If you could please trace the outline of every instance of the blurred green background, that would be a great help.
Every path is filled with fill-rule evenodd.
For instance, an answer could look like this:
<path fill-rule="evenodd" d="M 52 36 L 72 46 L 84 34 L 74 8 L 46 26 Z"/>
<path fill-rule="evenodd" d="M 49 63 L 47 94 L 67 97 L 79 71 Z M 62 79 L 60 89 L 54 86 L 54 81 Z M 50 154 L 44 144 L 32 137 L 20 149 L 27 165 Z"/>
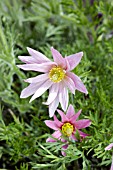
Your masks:
<path fill-rule="evenodd" d="M 105 151 L 104 149 L 109 143 L 113 142 L 113 60 L 113 1 L 107 0 L 0 0 L 0 168 L 5 170 L 29 170 L 33 169 L 62 170 L 106 170 L 110 168 L 112 151 Z M 19 55 L 27 56 L 28 54 L 26 47 L 30 47 L 44 53 L 48 58 L 53 59 L 49 48 L 52 46 L 57 49 L 64 56 L 76 53 L 76 52 L 83 51 L 84 55 L 79 65 L 73 71 L 82 79 L 88 90 L 89 94 L 86 96 L 77 91 L 75 96 L 70 95 L 70 101 L 74 106 L 76 111 L 82 108 L 82 113 L 81 118 L 87 118 L 91 119 L 92 123 L 91 127 L 84 131 L 91 135 L 84 141 L 75 143 L 72 142 L 67 152 L 67 156 L 63 158 L 60 151 L 61 149 L 62 143 L 58 142 L 54 143 L 46 143 L 46 138 L 53 132 L 44 124 L 44 120 L 49 119 L 47 106 L 42 105 L 42 102 L 47 100 L 48 91 L 41 97 L 29 104 L 29 98 L 25 99 L 20 99 L 20 94 L 23 88 L 27 87 L 28 84 L 23 81 L 25 79 L 32 76 L 37 75 L 37 73 L 31 72 L 27 72 L 20 70 L 16 65 L 21 63 L 18 59 Z"/>

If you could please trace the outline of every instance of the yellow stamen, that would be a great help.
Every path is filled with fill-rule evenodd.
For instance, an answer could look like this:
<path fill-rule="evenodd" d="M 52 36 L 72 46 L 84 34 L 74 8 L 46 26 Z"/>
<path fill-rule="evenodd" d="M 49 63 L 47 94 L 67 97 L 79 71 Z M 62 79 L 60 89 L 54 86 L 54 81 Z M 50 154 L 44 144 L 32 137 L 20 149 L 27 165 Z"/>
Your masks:
<path fill-rule="evenodd" d="M 68 123 L 64 123 L 61 130 L 62 130 L 62 132 L 64 135 L 70 137 L 68 136 L 72 136 L 71 135 L 74 130 L 74 128 L 72 124 Z"/>
<path fill-rule="evenodd" d="M 50 80 L 54 82 L 54 83 L 58 83 L 58 82 L 62 81 L 65 75 L 65 73 L 63 69 L 61 67 L 57 66 L 55 67 L 53 67 L 49 72 L 49 76 Z"/>

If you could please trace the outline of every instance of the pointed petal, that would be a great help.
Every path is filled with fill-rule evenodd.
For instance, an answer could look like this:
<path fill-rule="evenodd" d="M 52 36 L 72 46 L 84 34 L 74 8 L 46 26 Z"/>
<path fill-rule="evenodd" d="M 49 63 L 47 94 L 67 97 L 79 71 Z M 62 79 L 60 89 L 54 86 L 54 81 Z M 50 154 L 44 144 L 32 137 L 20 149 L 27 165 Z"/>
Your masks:
<path fill-rule="evenodd" d="M 65 87 L 66 85 L 74 95 L 75 93 L 75 85 L 73 81 L 70 77 L 66 76 L 65 75 L 65 79 L 63 79 L 63 82 L 65 83 Z"/>
<path fill-rule="evenodd" d="M 50 128 L 54 130 L 58 130 L 59 127 L 58 126 L 55 122 L 56 121 L 46 120 L 44 121 L 46 125 Z"/>
<path fill-rule="evenodd" d="M 66 153 L 63 151 L 61 151 L 62 155 L 65 156 L 66 156 Z"/>
<path fill-rule="evenodd" d="M 60 115 L 63 123 L 69 121 L 69 119 L 67 117 L 61 110 L 57 109 L 57 111 Z"/>
<path fill-rule="evenodd" d="M 46 142 L 56 142 L 56 140 L 49 137 L 49 138 L 46 139 Z"/>
<path fill-rule="evenodd" d="M 77 118 L 78 118 L 81 113 L 82 110 L 79 110 L 77 113 L 70 118 L 70 121 L 73 125 L 75 123 Z"/>
<path fill-rule="evenodd" d="M 59 93 L 59 101 L 63 110 L 66 111 L 68 104 L 69 97 L 68 96 L 68 92 L 67 88 L 64 87 Z"/>
<path fill-rule="evenodd" d="M 48 63 L 36 64 L 29 64 L 17 65 L 18 67 L 24 70 L 29 70 L 41 72 L 49 72 L 50 69 L 54 66 L 55 66 L 55 63 L 51 62 L 46 62 Z"/>
<path fill-rule="evenodd" d="M 31 57 L 32 56 L 18 56 L 19 59 L 23 62 L 27 64 L 31 64 L 35 63 L 39 64 L 38 63 L 36 59 Z"/>
<path fill-rule="evenodd" d="M 53 137 L 59 139 L 62 135 L 60 131 L 59 130 L 55 131 L 52 135 Z"/>
<path fill-rule="evenodd" d="M 88 92 L 86 88 L 79 77 L 73 73 L 69 72 L 67 74 L 73 81 L 75 85 L 75 88 L 81 92 L 87 94 L 88 94 Z"/>
<path fill-rule="evenodd" d="M 49 116 L 52 117 L 53 117 L 54 114 L 58 106 L 59 102 L 59 97 L 57 96 L 53 102 L 49 105 Z"/>
<path fill-rule="evenodd" d="M 54 120 L 58 127 L 60 128 L 63 124 L 63 123 L 59 121 L 55 115 L 54 116 Z"/>
<path fill-rule="evenodd" d="M 85 128 L 91 125 L 91 121 L 88 119 L 81 119 L 83 120 L 76 121 L 74 124 L 77 129 L 80 129 Z"/>
<path fill-rule="evenodd" d="M 71 137 L 73 140 L 77 141 L 77 137 L 76 139 L 75 134 L 72 134 Z"/>
<path fill-rule="evenodd" d="M 48 73 L 44 73 L 46 74 L 42 74 L 35 77 L 29 78 L 23 81 L 30 83 L 37 83 L 43 81 L 47 81 L 45 80 L 49 79 Z"/>
<path fill-rule="evenodd" d="M 78 131 L 81 137 L 84 138 L 90 135 L 88 134 L 87 134 L 79 130 L 80 131 Z"/>
<path fill-rule="evenodd" d="M 66 57 L 67 61 L 68 60 L 70 67 L 68 70 L 69 71 L 74 69 L 79 63 L 80 62 L 83 55 L 83 52 L 78 52 L 80 53 L 73 54 L 69 56 Z"/>
<path fill-rule="evenodd" d="M 53 83 L 49 80 L 48 80 L 42 84 L 35 93 L 32 97 L 30 101 L 31 102 L 35 99 L 39 97 L 48 89 L 49 89 L 49 88 Z"/>
<path fill-rule="evenodd" d="M 52 103 L 55 99 L 57 97 L 59 89 L 59 83 L 55 83 L 57 84 L 54 84 L 50 87 L 49 92 L 49 98 L 48 96 L 47 102 L 43 103 L 47 105 L 48 105 Z"/>
<path fill-rule="evenodd" d="M 111 150 L 113 146 L 113 143 L 109 144 L 105 149 L 106 150 Z"/>
<path fill-rule="evenodd" d="M 32 58 L 34 58 L 39 62 L 37 63 L 50 62 L 50 60 L 43 54 L 31 48 L 27 47 L 27 49 L 30 55 L 34 57 Z"/>
<path fill-rule="evenodd" d="M 70 104 L 67 111 L 66 115 L 69 119 L 75 114 L 74 107 Z"/>
<path fill-rule="evenodd" d="M 53 56 L 54 62 L 56 62 L 60 67 L 61 65 L 63 69 L 64 68 L 66 67 L 66 63 L 64 58 L 62 56 L 57 50 L 52 47 L 51 46 L 51 51 Z"/>
<path fill-rule="evenodd" d="M 35 84 L 30 84 L 29 86 L 22 90 L 20 97 L 21 98 L 26 98 L 30 96 L 35 93 L 40 86 L 43 82 Z"/>

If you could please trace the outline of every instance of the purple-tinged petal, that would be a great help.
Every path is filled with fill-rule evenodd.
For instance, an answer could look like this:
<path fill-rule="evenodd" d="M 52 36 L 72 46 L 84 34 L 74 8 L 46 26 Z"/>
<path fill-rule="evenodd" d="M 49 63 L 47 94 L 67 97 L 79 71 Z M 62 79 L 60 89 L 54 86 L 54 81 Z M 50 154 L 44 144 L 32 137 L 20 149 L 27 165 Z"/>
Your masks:
<path fill-rule="evenodd" d="M 68 71 L 73 70 L 79 63 L 80 62 L 83 55 L 83 52 L 78 52 L 80 53 L 73 54 L 69 56 L 66 57 L 67 61 L 68 60 L 70 66 L 70 70 L 69 68 Z"/>
<path fill-rule="evenodd" d="M 72 134 L 70 138 L 76 141 L 77 141 L 77 137 L 76 139 L 75 134 Z"/>
<path fill-rule="evenodd" d="M 57 84 L 54 84 L 50 87 L 49 92 L 49 96 L 47 100 L 48 101 L 43 103 L 46 105 L 49 105 L 50 104 L 54 101 L 58 94 L 59 88 L 59 83 L 55 83 Z"/>
<path fill-rule="evenodd" d="M 62 155 L 65 156 L 66 156 L 66 153 L 63 151 L 61 151 Z"/>
<path fill-rule="evenodd" d="M 75 93 L 75 85 L 73 81 L 70 77 L 66 76 L 65 75 L 65 79 L 62 81 L 66 84 L 64 85 L 67 86 L 74 95 Z"/>
<path fill-rule="evenodd" d="M 87 134 L 79 130 L 78 131 L 79 133 L 82 138 L 84 138 L 90 135 L 88 134 Z"/>
<path fill-rule="evenodd" d="M 36 64 L 29 64 L 17 65 L 18 67 L 24 70 L 29 70 L 41 72 L 49 72 L 52 67 L 56 65 L 54 62 L 46 62 L 48 63 Z"/>
<path fill-rule="evenodd" d="M 18 56 L 19 59 L 23 62 L 27 64 L 31 64 L 35 63 L 39 64 L 36 59 L 31 57 L 32 56 Z"/>
<path fill-rule="evenodd" d="M 70 121 L 73 125 L 75 123 L 77 118 L 78 118 L 81 113 L 82 110 L 79 110 L 77 113 L 70 118 Z"/>
<path fill-rule="evenodd" d="M 48 78 L 49 80 L 48 73 L 44 73 L 46 74 L 42 74 L 35 77 L 29 78 L 23 81 L 30 83 L 36 83 L 44 81 L 46 81 Z"/>
<path fill-rule="evenodd" d="M 30 55 L 34 57 L 38 62 L 38 63 L 49 62 L 51 61 L 43 54 L 31 48 L 27 47 L 27 49 Z"/>
<path fill-rule="evenodd" d="M 63 123 L 66 122 L 70 121 L 69 120 L 67 117 L 61 110 L 57 109 L 57 111 L 60 115 Z"/>
<path fill-rule="evenodd" d="M 46 90 L 50 88 L 50 86 L 54 83 L 49 80 L 48 80 L 44 82 L 38 89 L 35 93 L 30 100 L 31 103 L 34 99 L 35 99 L 41 96 Z"/>
<path fill-rule="evenodd" d="M 63 150 L 68 150 L 67 149 L 68 147 L 68 144 L 66 144 L 62 146 L 62 149 L 64 149 L 60 152 L 63 154 L 61 155 L 66 156 L 66 154 Z"/>
<path fill-rule="evenodd" d="M 49 116 L 52 117 L 53 117 L 54 114 L 58 106 L 59 102 L 59 97 L 57 96 L 53 102 L 49 105 Z"/>
<path fill-rule="evenodd" d="M 59 101 L 63 110 L 66 111 L 67 109 L 69 97 L 68 96 L 68 90 L 64 87 L 59 93 Z"/>
<path fill-rule="evenodd" d="M 86 128 L 87 127 L 91 125 L 91 121 L 88 119 L 81 119 L 83 120 L 79 120 L 74 123 L 75 127 L 78 129 Z"/>
<path fill-rule="evenodd" d="M 79 77 L 73 73 L 72 72 L 68 72 L 67 74 L 69 78 L 70 77 L 72 79 L 75 85 L 75 88 L 79 91 L 83 93 L 88 94 L 88 92 L 86 88 Z"/>
<path fill-rule="evenodd" d="M 66 67 L 66 63 L 64 58 L 62 56 L 57 50 L 52 47 L 51 46 L 51 51 L 53 56 L 54 62 L 56 62 L 60 67 L 61 65 L 63 69 L 64 68 Z"/>
<path fill-rule="evenodd" d="M 45 119 L 45 124 L 50 128 L 54 130 L 58 130 L 58 128 L 59 128 L 55 122 L 56 121 L 46 120 Z"/>
<path fill-rule="evenodd" d="M 21 98 L 26 98 L 30 96 L 36 92 L 37 90 L 41 85 L 42 83 L 43 85 L 43 82 L 39 82 L 41 83 L 31 84 L 29 86 L 22 90 L 20 97 Z"/>
<path fill-rule="evenodd" d="M 67 111 L 66 115 L 69 119 L 75 114 L 74 107 L 70 104 Z"/>
<path fill-rule="evenodd" d="M 56 131 L 52 134 L 53 137 L 59 139 L 62 135 L 62 133 L 58 130 Z"/>
<path fill-rule="evenodd" d="M 60 129 L 61 127 L 63 124 L 63 123 L 59 121 L 55 115 L 54 116 L 54 121 Z"/>
<path fill-rule="evenodd" d="M 106 150 L 111 150 L 113 146 L 113 143 L 109 144 L 105 149 Z"/>
<path fill-rule="evenodd" d="M 46 139 L 46 142 L 56 142 L 56 140 L 49 137 L 49 138 Z"/>
<path fill-rule="evenodd" d="M 113 170 L 113 153 L 112 156 L 112 162 L 110 170 Z"/>

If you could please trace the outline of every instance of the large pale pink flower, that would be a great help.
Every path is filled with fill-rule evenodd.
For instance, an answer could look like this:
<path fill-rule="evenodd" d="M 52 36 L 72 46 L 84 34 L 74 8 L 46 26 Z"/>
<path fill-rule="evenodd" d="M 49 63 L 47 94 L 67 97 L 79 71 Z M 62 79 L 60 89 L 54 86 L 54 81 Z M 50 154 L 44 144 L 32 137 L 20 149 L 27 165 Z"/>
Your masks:
<path fill-rule="evenodd" d="M 72 93 L 75 94 L 75 90 L 79 90 L 79 91 L 87 94 L 88 93 L 86 88 L 79 77 L 70 71 L 74 69 L 79 63 L 83 55 L 83 52 L 78 52 L 80 53 L 73 54 L 64 58 L 62 56 L 59 52 L 52 47 L 51 46 L 51 50 L 53 57 L 54 61 L 49 60 L 46 56 L 41 53 L 30 48 L 27 48 L 29 53 L 32 56 L 19 56 L 20 60 L 26 64 L 20 65 L 18 65 L 18 67 L 24 70 L 30 70 L 45 73 L 26 80 L 25 81 L 31 84 L 21 92 L 21 98 L 26 98 L 32 95 L 33 95 L 30 101 L 30 102 L 42 95 L 48 88 L 49 90 L 49 95 L 46 103 L 45 104 L 49 105 L 49 114 L 51 118 L 53 116 L 55 111 L 58 106 L 58 105 L 60 101 L 61 106 L 64 111 L 66 111 L 68 104 L 68 87 Z"/>
<path fill-rule="evenodd" d="M 109 144 L 105 149 L 106 150 L 111 150 L 113 146 L 113 143 Z M 110 170 L 113 170 L 113 153 L 112 156 L 112 162 Z"/>
<path fill-rule="evenodd" d="M 55 138 L 59 140 L 60 140 L 65 143 L 66 143 L 63 147 L 63 149 L 67 149 L 68 145 L 68 143 L 66 139 L 67 137 L 69 140 L 73 140 L 77 141 L 76 134 L 75 136 L 76 132 L 80 134 L 79 135 L 81 139 L 86 137 L 87 136 L 89 135 L 85 133 L 80 130 L 81 129 L 85 128 L 89 126 L 90 126 L 91 122 L 89 119 L 85 119 L 77 120 L 77 119 L 79 116 L 81 112 L 81 110 L 79 110 L 75 115 L 74 109 L 72 105 L 70 105 L 68 109 L 66 114 L 65 115 L 62 111 L 57 109 L 57 111 L 60 115 L 61 116 L 61 120 L 60 122 L 54 114 L 54 121 L 50 120 L 46 120 L 45 123 L 48 127 L 56 131 L 51 135 L 54 137 L 52 138 L 50 138 L 47 139 L 46 142 L 56 142 L 56 140 L 54 139 L 52 139 Z M 62 154 L 65 156 L 65 155 L 64 151 Z"/>

